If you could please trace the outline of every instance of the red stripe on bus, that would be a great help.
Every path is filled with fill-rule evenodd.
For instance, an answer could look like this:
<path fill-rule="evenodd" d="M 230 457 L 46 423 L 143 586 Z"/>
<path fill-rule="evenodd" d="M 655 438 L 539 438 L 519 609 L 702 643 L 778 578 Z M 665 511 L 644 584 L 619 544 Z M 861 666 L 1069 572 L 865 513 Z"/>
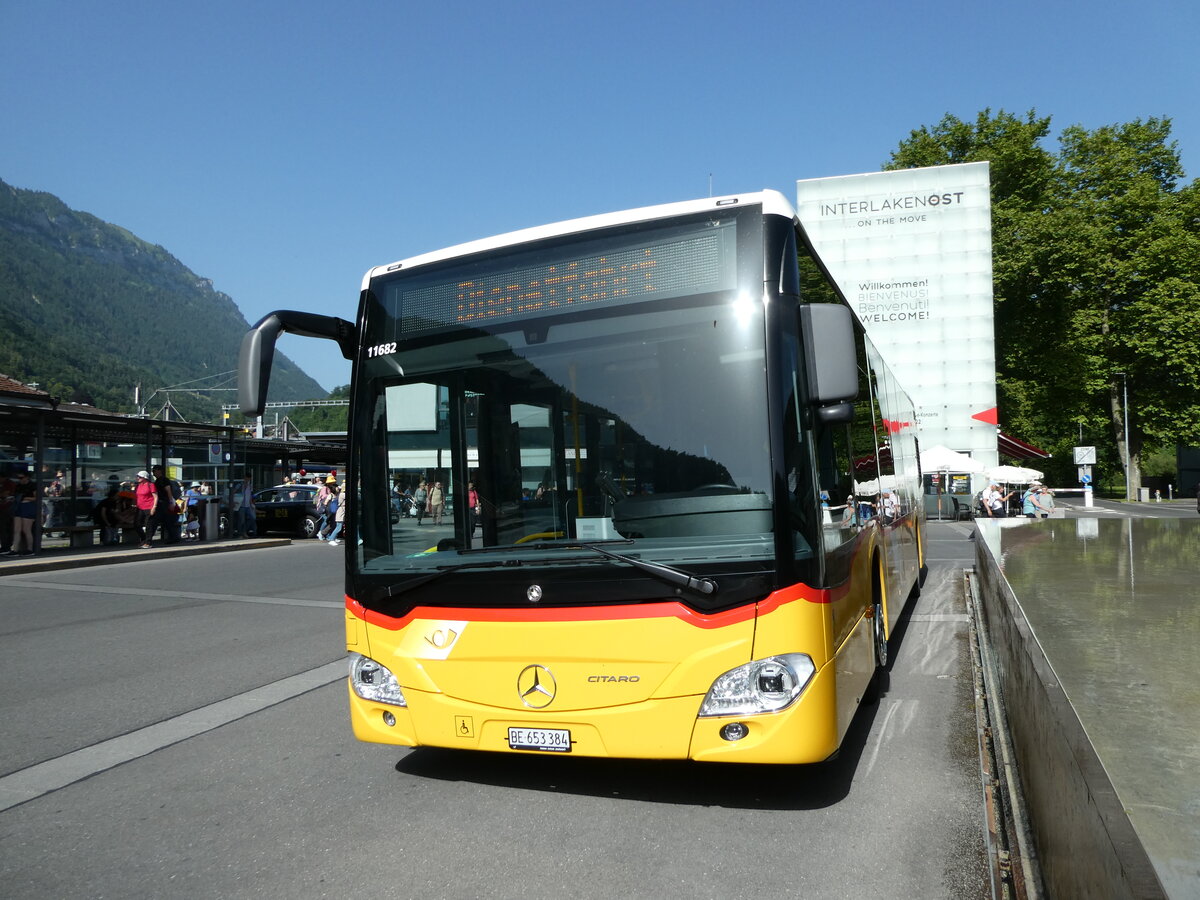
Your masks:
<path fill-rule="evenodd" d="M 708 629 L 722 628 L 753 619 L 757 615 L 772 612 L 789 603 L 803 600 L 815 603 L 829 603 L 832 599 L 830 591 L 812 589 L 801 584 L 773 593 L 760 602 L 713 614 L 700 613 L 676 601 L 637 605 L 503 609 L 438 607 L 415 607 L 400 619 L 367 609 L 354 599 L 346 597 L 346 610 L 368 623 L 390 630 L 401 630 L 415 620 L 454 620 L 488 622 L 574 622 L 630 620 L 673 617 L 693 626 Z"/>

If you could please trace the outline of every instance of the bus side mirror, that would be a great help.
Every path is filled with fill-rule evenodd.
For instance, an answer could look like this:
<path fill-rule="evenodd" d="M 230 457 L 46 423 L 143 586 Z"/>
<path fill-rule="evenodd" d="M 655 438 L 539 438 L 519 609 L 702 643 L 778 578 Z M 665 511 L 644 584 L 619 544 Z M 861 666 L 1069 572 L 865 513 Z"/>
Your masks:
<path fill-rule="evenodd" d="M 265 407 L 276 342 L 280 331 L 337 341 L 344 358 L 354 360 L 358 341 L 357 328 L 351 323 L 336 317 L 294 311 L 280 310 L 267 314 L 244 336 L 239 352 L 238 375 L 238 397 L 240 410 L 248 417 L 261 415 Z"/>
<path fill-rule="evenodd" d="M 276 341 L 280 330 L 279 318 L 272 314 L 262 320 L 243 337 L 239 353 L 238 374 L 238 399 L 241 412 L 248 417 L 262 415 L 265 405 Z"/>
<path fill-rule="evenodd" d="M 827 422 L 848 421 L 853 412 L 853 402 L 859 393 L 859 378 L 853 314 L 846 306 L 831 304 L 806 304 L 799 307 L 800 327 L 804 346 L 811 403 L 815 406 L 828 409 L 828 416 L 824 415 L 826 409 L 818 409 L 818 418 Z"/>

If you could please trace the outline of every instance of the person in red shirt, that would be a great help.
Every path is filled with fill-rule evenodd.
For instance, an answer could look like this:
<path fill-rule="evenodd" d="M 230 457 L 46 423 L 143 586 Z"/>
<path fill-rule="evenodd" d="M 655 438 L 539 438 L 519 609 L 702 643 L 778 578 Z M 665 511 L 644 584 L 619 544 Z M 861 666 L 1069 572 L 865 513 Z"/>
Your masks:
<path fill-rule="evenodd" d="M 147 527 L 156 513 L 158 494 L 148 471 L 142 470 L 137 473 L 137 480 L 135 491 L 137 510 L 137 528 L 141 541 L 140 548 L 148 549 L 152 546 L 148 541 L 148 532 Z"/>
<path fill-rule="evenodd" d="M 481 511 L 481 503 L 479 495 L 473 482 L 468 482 L 468 509 L 467 513 L 470 529 L 470 533 L 473 534 L 480 519 Z"/>

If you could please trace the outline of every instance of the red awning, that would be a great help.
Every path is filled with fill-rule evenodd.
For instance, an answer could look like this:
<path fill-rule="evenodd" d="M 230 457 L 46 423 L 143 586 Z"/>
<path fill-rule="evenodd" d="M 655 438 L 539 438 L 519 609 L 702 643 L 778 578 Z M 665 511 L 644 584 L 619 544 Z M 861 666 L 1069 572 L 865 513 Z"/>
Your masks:
<path fill-rule="evenodd" d="M 1019 439 L 1006 434 L 998 429 L 997 435 L 998 449 L 999 455 L 1018 460 L 1029 459 L 1044 459 L 1052 457 L 1050 453 Z"/>

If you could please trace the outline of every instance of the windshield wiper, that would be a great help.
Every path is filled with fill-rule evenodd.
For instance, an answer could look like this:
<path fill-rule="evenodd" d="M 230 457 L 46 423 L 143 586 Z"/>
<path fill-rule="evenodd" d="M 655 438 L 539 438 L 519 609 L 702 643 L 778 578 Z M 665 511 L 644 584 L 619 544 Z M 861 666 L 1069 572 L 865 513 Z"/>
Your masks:
<path fill-rule="evenodd" d="M 588 550 L 617 561 L 622 562 L 675 586 L 681 587 L 708 596 L 716 594 L 718 585 L 714 580 L 706 577 L 698 577 L 680 569 L 614 552 L 597 545 L 601 542 L 575 542 L 553 543 L 524 544 L 516 548 L 488 548 L 496 550 L 503 549 L 542 550 Z M 454 564 L 441 567 L 436 571 L 398 585 L 391 585 L 382 591 L 384 596 L 390 599 L 422 586 L 447 574 L 473 568 L 513 568 L 548 562 L 548 560 L 529 562 L 519 559 L 507 559 L 499 562 L 479 560 Z M 634 543 L 630 539 L 612 540 L 606 543 Z M 552 561 L 559 563 L 571 562 L 570 558 Z"/>
<path fill-rule="evenodd" d="M 688 589 L 704 595 L 714 595 L 717 591 L 717 583 L 709 578 L 696 576 L 677 568 L 658 563 L 648 562 L 637 558 L 607 550 L 593 542 L 583 543 L 576 542 L 559 545 L 564 549 L 581 549 L 590 550 L 609 558 L 625 563 L 654 576 L 670 584 Z M 621 541 L 627 543 L 632 541 Z"/>

